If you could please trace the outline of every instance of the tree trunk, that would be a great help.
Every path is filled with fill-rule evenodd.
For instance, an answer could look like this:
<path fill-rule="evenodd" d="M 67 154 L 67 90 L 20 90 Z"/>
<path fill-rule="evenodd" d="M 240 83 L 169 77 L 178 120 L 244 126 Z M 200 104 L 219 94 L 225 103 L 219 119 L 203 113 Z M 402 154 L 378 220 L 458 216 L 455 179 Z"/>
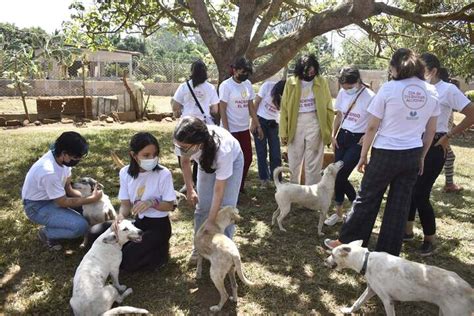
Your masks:
<path fill-rule="evenodd" d="M 125 87 L 127 91 L 130 96 L 131 102 L 135 112 L 137 120 L 138 119 L 140 118 L 139 108 L 137 99 L 129 85 L 127 81 L 126 75 L 127 75 L 126 71 L 124 71 L 123 76 L 123 82 Z"/>
<path fill-rule="evenodd" d="M 18 83 L 17 86 L 18 91 L 20 94 L 24 108 L 26 119 L 30 122 L 31 122 L 29 114 L 27 107 L 25 96 L 25 94 L 21 86 L 21 83 Z"/>

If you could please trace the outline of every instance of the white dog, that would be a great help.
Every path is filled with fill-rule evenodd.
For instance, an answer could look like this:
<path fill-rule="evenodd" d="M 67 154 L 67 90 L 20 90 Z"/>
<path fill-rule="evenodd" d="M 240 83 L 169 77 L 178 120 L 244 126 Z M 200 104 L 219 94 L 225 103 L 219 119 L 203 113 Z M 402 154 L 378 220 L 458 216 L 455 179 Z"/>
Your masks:
<path fill-rule="evenodd" d="M 355 241 L 348 244 L 343 244 L 333 249 L 331 256 L 326 259 L 325 264 L 330 267 L 338 269 L 349 268 L 361 273 L 366 277 L 368 285 L 365 291 L 350 308 L 340 309 L 344 313 L 354 313 L 368 300 L 376 294 L 382 301 L 387 315 L 395 315 L 394 301 L 425 301 L 438 305 L 440 309 L 440 315 L 449 316 L 470 316 L 474 311 L 474 291 L 470 285 L 455 273 L 433 266 L 426 265 L 414 262 L 382 252 L 370 252 L 365 248 L 361 247 L 363 241 Z"/>
<path fill-rule="evenodd" d="M 323 235 L 322 230 L 323 224 L 330 206 L 334 190 L 336 175 L 343 166 L 343 161 L 329 164 L 324 170 L 322 178 L 319 183 L 312 185 L 302 185 L 291 183 L 280 183 L 279 176 L 282 171 L 290 171 L 289 168 L 279 167 L 274 170 L 274 181 L 276 188 L 275 199 L 278 205 L 277 210 L 273 213 L 272 222 L 273 226 L 277 220 L 280 230 L 287 231 L 282 225 L 283 219 L 287 216 L 291 209 L 291 205 L 295 203 L 312 210 L 319 210 L 320 214 L 318 228 L 318 235 Z"/>
<path fill-rule="evenodd" d="M 209 308 L 212 312 L 220 311 L 228 298 L 237 303 L 237 285 L 235 275 L 236 272 L 243 283 L 249 286 L 254 284 L 244 276 L 242 271 L 240 254 L 236 245 L 231 239 L 224 235 L 225 228 L 239 219 L 238 209 L 230 206 L 226 206 L 219 211 L 216 220 L 216 224 L 211 230 L 203 231 L 207 221 L 205 221 L 196 234 L 195 239 L 195 247 L 198 253 L 196 278 L 201 278 L 202 268 L 202 258 L 204 257 L 210 261 L 210 275 L 212 280 L 220 294 L 220 300 L 218 304 Z M 228 273 L 232 289 L 232 295 L 230 298 L 224 286 L 224 279 Z"/>
<path fill-rule="evenodd" d="M 74 277 L 73 288 L 73 295 L 69 302 L 75 315 L 93 316 L 98 315 L 109 315 L 121 313 L 133 313 L 148 314 L 148 310 L 125 306 L 110 309 L 114 302 L 121 303 L 123 299 L 132 293 L 132 289 L 119 284 L 119 269 L 122 259 L 122 247 L 127 241 L 141 242 L 142 231 L 134 226 L 129 220 L 122 220 L 118 225 L 117 231 L 113 231 L 111 227 L 100 236 L 98 238 L 84 257 L 77 269 Z M 110 274 L 113 285 L 106 285 L 106 281 Z"/>

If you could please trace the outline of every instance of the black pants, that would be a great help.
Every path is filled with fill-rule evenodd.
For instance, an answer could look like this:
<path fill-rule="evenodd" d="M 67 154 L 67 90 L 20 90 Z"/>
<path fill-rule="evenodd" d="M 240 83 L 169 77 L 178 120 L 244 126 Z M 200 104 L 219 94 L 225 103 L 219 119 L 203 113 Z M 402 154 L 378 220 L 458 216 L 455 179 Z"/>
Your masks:
<path fill-rule="evenodd" d="M 128 272 L 133 272 L 142 269 L 152 269 L 169 261 L 169 240 L 171 236 L 171 224 L 168 217 L 158 218 L 151 218 L 145 217 L 142 219 L 137 218 L 133 224 L 144 232 L 141 243 L 127 242 L 122 249 L 123 256 L 120 268 Z M 89 246 L 104 232 L 112 225 L 112 220 L 101 224 L 94 225 L 91 229 L 89 236 Z"/>
<path fill-rule="evenodd" d="M 198 164 L 193 159 L 192 164 L 193 164 L 192 171 L 192 179 L 194 183 L 194 186 L 197 187 L 197 180 Z M 181 165 L 180 160 L 181 162 L 180 156 L 176 156 L 178 157 L 178 163 L 181 169 Z"/>
<path fill-rule="evenodd" d="M 406 150 L 387 150 L 374 148 L 361 183 L 360 190 L 353 204 L 354 213 L 341 228 L 339 240 L 345 244 L 357 240 L 363 240 L 366 247 L 376 220 L 385 191 L 390 186 L 381 227 L 375 251 L 383 251 L 398 256 L 401 249 L 404 233 L 410 207 L 410 199 L 413 187 L 416 182 L 422 148 L 418 148 Z"/>
<path fill-rule="evenodd" d="M 338 146 L 335 150 L 335 162 L 343 160 L 344 165 L 338 173 L 335 183 L 335 201 L 338 206 L 343 204 L 345 194 L 351 203 L 356 197 L 356 191 L 348 179 L 353 170 L 356 166 L 360 158 L 361 149 L 362 147 L 358 143 L 360 139 L 364 134 L 362 133 L 353 133 L 344 129 L 340 129 L 337 139 Z"/>
<path fill-rule="evenodd" d="M 412 194 L 411 205 L 408 221 L 414 221 L 417 209 L 423 230 L 424 236 L 430 236 L 436 234 L 436 227 L 434 210 L 430 202 L 430 197 L 433 185 L 443 168 L 446 159 L 445 158 L 443 148 L 440 146 L 431 146 L 424 160 L 424 171 L 422 175 L 418 177 Z M 442 134 L 436 134 L 432 144 L 434 144 L 438 141 Z"/>

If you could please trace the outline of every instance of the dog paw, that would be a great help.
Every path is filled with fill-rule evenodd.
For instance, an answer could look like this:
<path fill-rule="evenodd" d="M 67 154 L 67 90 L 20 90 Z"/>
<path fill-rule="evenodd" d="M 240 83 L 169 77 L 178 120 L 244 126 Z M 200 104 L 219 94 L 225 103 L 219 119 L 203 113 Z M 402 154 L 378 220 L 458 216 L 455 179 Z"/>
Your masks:
<path fill-rule="evenodd" d="M 324 236 L 324 233 L 322 232 L 318 232 L 318 236 Z"/>
<path fill-rule="evenodd" d="M 210 309 L 211 312 L 217 312 L 221 310 L 221 308 L 217 305 L 213 306 L 211 306 Z"/>
<path fill-rule="evenodd" d="M 344 314 L 351 314 L 353 311 L 352 307 L 343 307 L 339 310 Z"/>
<path fill-rule="evenodd" d="M 118 288 L 116 289 L 120 291 L 118 292 L 125 292 L 123 291 L 127 290 L 127 286 L 125 285 L 119 285 L 115 288 Z"/>
<path fill-rule="evenodd" d="M 233 296 L 229 296 L 229 300 L 236 303 L 238 302 L 238 297 L 235 297 L 235 300 Z"/>

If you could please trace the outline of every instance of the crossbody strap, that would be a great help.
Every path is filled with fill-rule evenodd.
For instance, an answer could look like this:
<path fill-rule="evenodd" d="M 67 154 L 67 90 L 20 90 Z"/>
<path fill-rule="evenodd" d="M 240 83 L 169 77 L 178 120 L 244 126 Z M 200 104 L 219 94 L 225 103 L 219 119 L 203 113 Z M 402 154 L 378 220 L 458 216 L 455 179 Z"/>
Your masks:
<path fill-rule="evenodd" d="M 362 93 L 365 89 L 367 87 L 363 87 L 361 90 L 354 99 L 350 105 L 339 126 L 338 130 L 335 136 L 336 139 L 338 135 L 340 130 L 341 129 L 343 124 L 345 120 L 348 116 L 351 111 L 354 107 L 356 103 L 357 100 Z"/>
<path fill-rule="evenodd" d="M 189 85 L 189 81 L 187 79 L 186 83 L 195 101 L 195 102 L 203 116 L 204 116 L 205 119 L 206 117 L 205 112 L 203 110 L 196 96 L 195 95 L 193 90 L 190 84 Z"/>

